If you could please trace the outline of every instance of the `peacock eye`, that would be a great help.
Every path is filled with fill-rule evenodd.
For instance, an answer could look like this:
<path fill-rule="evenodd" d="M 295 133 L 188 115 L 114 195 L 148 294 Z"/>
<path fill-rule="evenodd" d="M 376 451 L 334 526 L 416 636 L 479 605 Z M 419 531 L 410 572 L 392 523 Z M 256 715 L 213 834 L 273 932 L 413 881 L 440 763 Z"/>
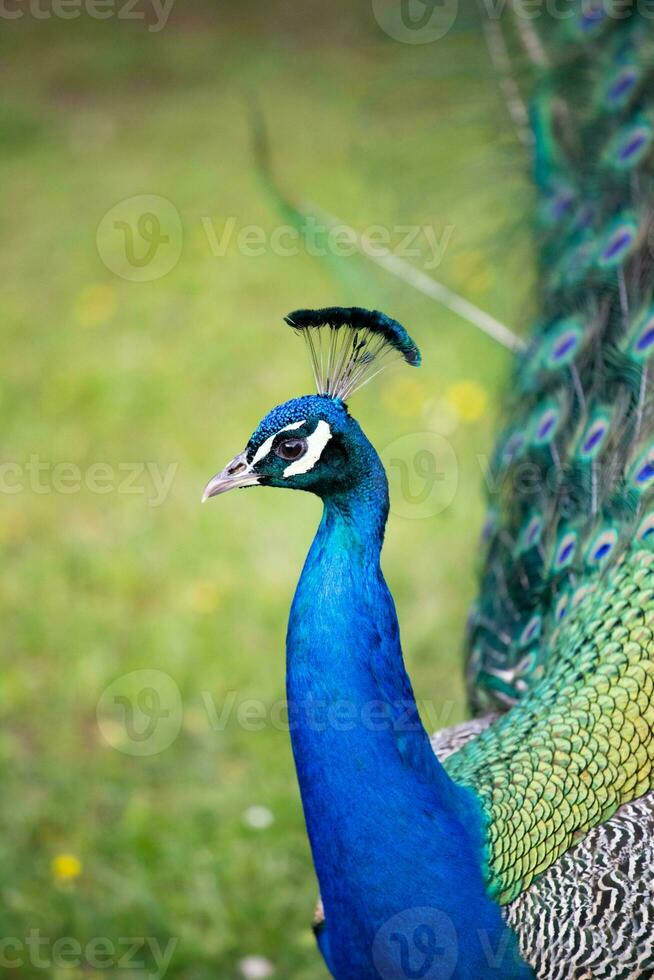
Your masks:
<path fill-rule="evenodd" d="M 278 444 L 275 450 L 276 455 L 285 460 L 292 461 L 299 459 L 306 451 L 307 447 L 307 443 L 305 439 L 297 438 L 284 440 Z"/>

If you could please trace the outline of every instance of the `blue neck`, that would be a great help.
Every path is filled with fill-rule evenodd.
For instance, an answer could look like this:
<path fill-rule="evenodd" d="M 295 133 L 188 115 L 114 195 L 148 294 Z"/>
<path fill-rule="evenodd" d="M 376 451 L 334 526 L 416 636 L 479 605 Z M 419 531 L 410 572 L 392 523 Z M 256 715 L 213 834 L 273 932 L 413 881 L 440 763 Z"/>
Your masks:
<path fill-rule="evenodd" d="M 441 976 L 418 967 L 430 956 L 457 957 L 451 977 L 529 977 L 517 961 L 498 907 L 486 894 L 483 878 L 483 816 L 473 793 L 453 783 L 436 759 L 418 715 L 411 684 L 404 666 L 394 603 L 380 570 L 380 555 L 388 509 L 387 481 L 375 454 L 367 483 L 350 493 L 325 500 L 322 520 L 306 561 L 292 606 L 287 641 L 287 684 L 293 748 L 305 815 L 328 925 L 320 944 L 332 974 L 340 980 Z M 489 962 L 500 948 L 501 968 Z M 427 939 L 433 935 L 438 942 L 431 951 Z"/>

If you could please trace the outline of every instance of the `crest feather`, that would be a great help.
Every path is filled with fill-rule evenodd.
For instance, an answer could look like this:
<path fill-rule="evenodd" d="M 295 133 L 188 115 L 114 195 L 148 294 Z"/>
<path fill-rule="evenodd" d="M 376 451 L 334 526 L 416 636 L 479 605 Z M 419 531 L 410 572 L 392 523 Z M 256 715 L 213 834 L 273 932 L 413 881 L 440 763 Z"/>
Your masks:
<path fill-rule="evenodd" d="M 318 393 L 344 400 L 384 369 L 393 357 L 401 356 L 409 365 L 417 367 L 421 362 L 420 350 L 401 324 L 382 313 L 361 308 L 330 307 L 316 310 L 297 310 L 284 317 L 286 323 L 302 334 L 309 351 Z"/>

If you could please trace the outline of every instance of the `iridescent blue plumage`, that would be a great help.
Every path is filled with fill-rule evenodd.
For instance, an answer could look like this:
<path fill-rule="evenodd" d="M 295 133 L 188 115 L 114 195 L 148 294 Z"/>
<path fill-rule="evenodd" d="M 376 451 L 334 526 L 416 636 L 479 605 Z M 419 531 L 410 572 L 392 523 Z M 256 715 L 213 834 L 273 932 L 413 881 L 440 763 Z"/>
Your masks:
<path fill-rule="evenodd" d="M 272 409 L 252 436 L 246 452 L 251 459 L 275 433 L 312 433 L 320 422 L 329 426 L 331 437 L 314 469 L 286 480 L 281 469 L 286 463 L 277 459 L 259 462 L 260 482 L 313 491 L 323 499 L 324 513 L 293 599 L 287 639 L 287 691 L 292 742 L 309 835 L 327 920 L 320 941 L 334 977 L 378 980 L 378 957 L 384 957 L 389 970 L 397 960 L 398 949 L 383 938 L 383 926 L 394 916 L 411 909 L 444 908 L 458 936 L 458 977 L 484 977 L 488 942 L 505 950 L 503 977 L 527 977 L 531 974 L 505 951 L 514 949 L 498 906 L 487 895 L 484 882 L 483 815 L 472 792 L 454 784 L 435 757 L 420 719 L 402 656 L 395 606 L 380 569 L 380 556 L 388 510 L 388 488 L 383 466 L 371 445 L 342 402 L 322 396 L 304 396 Z"/>
<path fill-rule="evenodd" d="M 381 570 L 380 558 L 389 506 L 387 479 L 379 457 L 342 400 L 323 394 L 302 396 L 275 407 L 258 425 L 245 450 L 207 487 L 207 496 L 254 483 L 308 491 L 321 497 L 324 513 L 303 569 L 291 609 L 287 639 L 287 691 L 292 744 L 310 841 L 326 917 L 318 942 L 333 975 L 340 980 L 376 980 L 402 976 L 402 948 L 392 924 L 399 915 L 409 936 L 431 928 L 424 914 L 439 915 L 449 927 L 433 937 L 430 965 L 435 969 L 444 958 L 455 963 L 451 977 L 484 979 L 488 974 L 488 949 L 497 950 L 506 980 L 527 980 L 533 974 L 519 959 L 514 937 L 486 886 L 485 815 L 473 791 L 453 782 L 434 754 L 417 709 L 412 687 L 404 666 L 395 607 Z M 407 351 L 418 351 L 405 333 L 402 342 Z M 358 332 L 361 326 L 343 325 L 340 329 Z"/>
<path fill-rule="evenodd" d="M 382 463 L 354 420 L 343 420 L 348 455 L 362 462 L 357 477 L 345 488 L 323 494 L 324 515 L 305 564 L 291 610 L 287 642 L 287 686 L 293 747 L 308 829 L 326 917 L 321 942 L 334 977 L 352 980 L 379 980 L 379 976 L 404 976 L 399 967 L 399 948 L 383 930 L 394 915 L 427 908 L 442 910 L 458 937 L 456 977 L 483 979 L 488 974 L 487 949 L 503 947 L 502 977 L 531 977 L 531 972 L 520 965 L 498 906 L 488 897 L 484 882 L 483 816 L 474 795 L 453 783 L 436 759 L 419 718 L 409 678 L 404 667 L 395 608 L 378 563 L 389 502 Z M 421 926 L 423 912 L 408 915 L 409 937 Z"/>

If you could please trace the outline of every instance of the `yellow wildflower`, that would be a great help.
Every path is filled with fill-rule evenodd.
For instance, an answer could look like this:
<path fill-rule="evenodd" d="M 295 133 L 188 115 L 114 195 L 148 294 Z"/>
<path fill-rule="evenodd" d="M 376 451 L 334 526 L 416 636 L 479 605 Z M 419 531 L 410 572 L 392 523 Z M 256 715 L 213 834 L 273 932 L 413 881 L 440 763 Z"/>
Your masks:
<path fill-rule="evenodd" d="M 464 380 L 448 385 L 445 394 L 445 400 L 452 411 L 456 413 L 461 420 L 467 422 L 474 422 L 481 418 L 487 409 L 488 401 L 488 396 L 486 391 L 480 384 L 473 380 Z"/>
<path fill-rule="evenodd" d="M 486 292 L 494 280 L 491 268 L 486 261 L 483 251 L 476 249 L 467 249 L 461 251 L 451 259 L 450 268 L 456 280 L 464 290 L 466 295 L 479 294 Z"/>
<path fill-rule="evenodd" d="M 79 295 L 76 304 L 76 316 L 82 326 L 94 326 L 103 322 L 110 318 L 116 308 L 116 299 L 115 292 L 112 286 L 103 284 L 96 284 L 85 287 Z"/>
<path fill-rule="evenodd" d="M 68 882 L 78 878 L 82 871 L 82 866 L 81 862 L 75 855 L 68 853 L 63 853 L 54 857 L 51 864 L 52 873 L 54 878 L 60 882 Z"/>
<path fill-rule="evenodd" d="M 395 413 L 404 417 L 412 417 L 418 414 L 422 408 L 428 396 L 428 391 L 421 382 L 411 377 L 399 376 L 392 379 L 384 391 L 384 400 L 387 406 Z"/>
<path fill-rule="evenodd" d="M 206 580 L 201 580 L 196 582 L 191 586 L 189 597 L 191 607 L 195 613 L 202 614 L 206 614 L 214 612 L 220 605 L 223 593 L 220 583 L 216 581 Z"/>

